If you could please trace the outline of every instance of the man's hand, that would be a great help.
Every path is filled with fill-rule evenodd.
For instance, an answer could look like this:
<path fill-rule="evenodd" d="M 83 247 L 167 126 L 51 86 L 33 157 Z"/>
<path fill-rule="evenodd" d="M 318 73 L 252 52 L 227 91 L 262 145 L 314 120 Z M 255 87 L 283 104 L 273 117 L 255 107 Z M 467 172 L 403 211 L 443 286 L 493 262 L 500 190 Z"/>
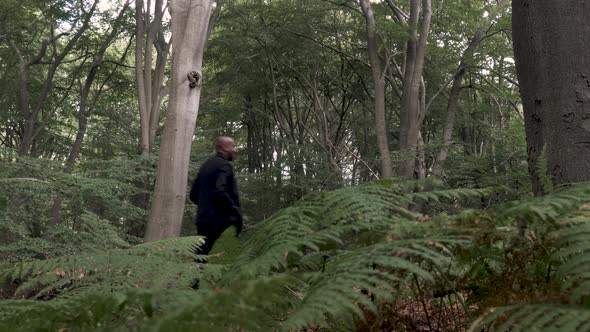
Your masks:
<path fill-rule="evenodd" d="M 236 230 L 235 235 L 237 237 L 239 236 L 242 230 L 243 226 L 243 221 L 241 216 L 232 216 L 234 217 L 230 217 L 229 221 L 231 226 L 234 226 Z"/>
<path fill-rule="evenodd" d="M 242 218 L 238 218 L 240 219 L 236 221 L 235 225 L 236 229 L 236 233 L 235 235 L 237 238 L 240 234 L 242 230 L 243 226 L 243 222 Z"/>

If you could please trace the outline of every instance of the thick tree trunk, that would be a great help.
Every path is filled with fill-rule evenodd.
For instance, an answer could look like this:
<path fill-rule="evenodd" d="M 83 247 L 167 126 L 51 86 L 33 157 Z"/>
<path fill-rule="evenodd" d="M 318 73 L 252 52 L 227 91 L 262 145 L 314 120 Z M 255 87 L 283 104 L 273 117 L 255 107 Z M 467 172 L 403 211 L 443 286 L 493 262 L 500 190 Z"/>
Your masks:
<path fill-rule="evenodd" d="M 420 7 L 420 0 L 412 0 L 410 16 L 408 23 L 410 31 L 410 38 L 407 43 L 406 58 L 404 69 L 403 86 L 400 115 L 400 151 L 403 157 L 399 164 L 398 175 L 407 178 L 413 178 L 416 161 L 416 146 L 418 141 L 421 124 L 420 121 L 420 81 L 423 73 L 424 61 L 431 19 L 431 0 L 422 0 L 422 22 L 421 31 L 418 37 L 418 26 Z"/>
<path fill-rule="evenodd" d="M 544 142 L 542 124 L 543 117 L 542 112 L 542 98 L 538 89 L 542 83 L 536 68 L 541 67 L 540 62 L 540 50 L 534 46 L 539 43 L 540 34 L 536 34 L 535 30 L 541 28 L 542 21 L 539 17 L 536 21 L 534 17 L 539 14 L 535 12 L 536 7 L 529 8 L 529 1 L 519 0 L 513 1 L 513 41 L 517 72 L 519 80 L 519 86 L 524 109 L 525 127 L 527 146 L 528 171 L 531 178 L 533 192 L 536 196 L 543 195 L 543 191 L 542 186 L 537 169 L 538 160 L 543 150 Z"/>
<path fill-rule="evenodd" d="M 173 43 L 172 75 L 170 100 L 163 135 L 155 189 L 150 216 L 145 235 L 145 241 L 155 241 L 179 235 L 182 223 L 187 187 L 189 161 L 192 142 L 198 111 L 201 89 L 201 75 L 203 52 L 207 36 L 209 21 L 211 16 L 213 0 L 173 0 L 171 4 Z"/>
<path fill-rule="evenodd" d="M 513 38 L 517 71 L 524 109 L 528 152 L 529 170 L 533 184 L 533 190 L 536 195 L 544 194 L 537 172 L 538 158 L 545 147 L 549 174 L 556 185 L 586 181 L 590 181 L 590 42 L 590 26 L 587 21 L 590 16 L 590 3 L 586 2 L 569 3 L 561 0 L 536 1 L 532 0 L 513 0 Z"/>
<path fill-rule="evenodd" d="M 360 0 L 360 4 L 366 20 L 367 46 L 372 75 L 375 91 L 374 107 L 375 111 L 375 117 L 377 140 L 379 151 L 381 158 L 381 174 L 383 178 L 390 178 L 393 174 L 393 167 L 391 159 L 387 134 L 387 125 L 385 113 L 385 89 L 384 74 L 381 68 L 381 63 L 378 54 L 378 49 L 376 31 L 376 25 L 373 11 L 371 5 L 370 0 Z"/>

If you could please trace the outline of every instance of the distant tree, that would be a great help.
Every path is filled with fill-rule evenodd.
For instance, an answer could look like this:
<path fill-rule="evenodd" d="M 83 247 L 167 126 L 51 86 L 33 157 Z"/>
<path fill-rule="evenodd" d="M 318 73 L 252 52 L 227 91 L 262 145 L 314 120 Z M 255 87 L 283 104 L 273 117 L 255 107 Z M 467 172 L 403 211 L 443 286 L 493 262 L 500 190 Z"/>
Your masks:
<path fill-rule="evenodd" d="M 34 33 L 47 36 L 36 49 L 26 50 L 29 45 L 19 45 L 13 40 L 9 40 L 10 45 L 16 53 L 18 61 L 18 91 L 17 106 L 22 122 L 22 133 L 20 133 L 20 144 L 18 150 L 20 155 L 24 156 L 30 153 L 35 140 L 45 126 L 43 119 L 49 119 L 48 101 L 55 83 L 56 76 L 59 68 L 70 54 L 74 52 L 78 42 L 83 35 L 91 26 L 91 21 L 99 1 L 94 0 L 88 10 L 82 6 L 76 8 L 79 16 L 72 18 L 69 31 L 61 31 L 52 21 L 38 31 L 34 31 Z M 39 91 L 33 91 L 31 73 L 32 67 L 47 65 Z M 45 112 L 45 117 L 40 115 Z M 53 12 L 50 7 L 49 13 Z"/>
<path fill-rule="evenodd" d="M 377 141 L 381 159 L 381 173 L 382 177 L 387 178 L 393 176 L 393 170 L 387 134 L 387 126 L 385 112 L 385 75 L 381 68 L 381 60 L 379 59 L 375 17 L 371 4 L 369 0 L 360 0 L 360 5 L 366 21 L 367 45 L 368 56 L 370 62 L 375 94 L 374 101 Z"/>

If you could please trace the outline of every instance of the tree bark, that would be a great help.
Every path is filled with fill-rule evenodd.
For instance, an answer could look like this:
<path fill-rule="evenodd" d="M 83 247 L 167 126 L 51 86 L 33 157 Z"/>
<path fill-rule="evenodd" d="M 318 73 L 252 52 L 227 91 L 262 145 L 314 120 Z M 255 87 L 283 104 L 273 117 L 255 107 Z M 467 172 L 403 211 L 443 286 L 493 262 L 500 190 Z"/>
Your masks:
<path fill-rule="evenodd" d="M 164 88 L 165 69 L 166 69 L 171 42 L 165 42 L 163 32 L 159 32 L 156 41 L 156 46 L 157 54 L 154 78 L 151 99 L 151 103 L 149 125 L 149 144 L 150 148 L 154 146 L 156 136 L 159 125 L 159 120 L 162 103 L 162 100 L 165 95 L 163 92 Z"/>
<path fill-rule="evenodd" d="M 20 115 L 27 123 L 25 127 L 19 148 L 19 155 L 23 156 L 27 154 L 31 144 L 30 140 L 31 134 L 27 132 L 27 128 L 32 128 L 32 125 L 28 124 L 30 120 L 30 99 L 28 87 L 29 81 L 29 65 L 22 54 L 19 48 L 13 44 L 15 50 L 19 59 L 18 69 L 18 84 L 19 88 L 18 95 L 18 107 Z"/>
<path fill-rule="evenodd" d="M 149 154 L 149 112 L 147 107 L 146 92 L 145 84 L 151 84 L 151 82 L 145 82 L 145 78 L 143 74 L 144 69 L 143 52 L 145 40 L 146 23 L 143 17 L 143 0 L 140 0 L 136 2 L 135 14 L 136 22 L 136 36 L 135 59 L 135 66 L 136 86 L 138 97 L 138 104 L 140 116 L 140 126 L 141 130 L 140 143 L 140 151 L 143 156 Z"/>
<path fill-rule="evenodd" d="M 416 147 L 419 135 L 421 125 L 420 120 L 420 81 L 422 76 L 428 36 L 430 28 L 431 14 L 431 0 L 422 0 L 422 22 L 421 31 L 418 37 L 418 28 L 420 8 L 420 0 L 411 0 L 411 6 L 410 17 L 408 23 L 410 38 L 407 43 L 406 58 L 404 69 L 403 86 L 400 115 L 400 151 L 403 157 L 399 164 L 398 175 L 407 178 L 413 178 L 414 174 L 416 159 Z"/>
<path fill-rule="evenodd" d="M 82 25 L 65 45 L 61 51 L 57 53 L 56 44 L 57 40 L 68 33 L 61 33 L 55 36 L 53 29 L 51 32 L 53 37 L 43 42 L 38 54 L 27 62 L 18 48 L 13 43 L 13 45 L 19 57 L 19 102 L 20 112 L 24 117 L 25 122 L 21 142 L 19 149 L 19 155 L 23 156 L 28 155 L 35 138 L 40 131 L 41 127 L 38 123 L 37 119 L 46 102 L 53 87 L 53 80 L 59 67 L 84 33 L 90 26 L 91 19 L 95 11 L 99 1 L 95 0 L 90 9 L 85 13 Z M 28 89 L 29 81 L 29 67 L 41 63 L 50 43 L 53 47 L 52 61 L 49 65 L 46 76 L 42 86 L 40 95 L 35 104 L 35 107 L 31 108 Z"/>
<path fill-rule="evenodd" d="M 173 43 L 173 50 L 171 88 L 169 106 L 162 138 L 162 142 L 154 195 L 149 219 L 144 240 L 149 242 L 179 236 L 181 228 L 187 187 L 189 161 L 192 142 L 198 111 L 201 89 L 201 74 L 203 54 L 212 8 L 213 0 L 173 0 L 171 4 Z"/>
<path fill-rule="evenodd" d="M 78 131 L 74 143 L 66 161 L 64 169 L 65 173 L 70 174 L 81 150 L 87 128 L 88 116 L 98 97 L 98 95 L 101 91 L 97 92 L 94 98 L 90 98 L 91 90 L 100 66 L 103 62 L 105 53 L 110 45 L 117 36 L 119 32 L 120 24 L 125 12 L 130 4 L 130 0 L 128 0 L 120 11 L 112 27 L 111 31 L 102 42 L 94 56 L 91 64 L 83 87 L 80 96 L 78 115 Z"/>
<path fill-rule="evenodd" d="M 393 170 L 387 134 L 387 125 L 385 113 L 385 81 L 384 73 L 381 68 L 381 63 L 378 54 L 378 49 L 376 31 L 376 25 L 373 11 L 369 0 L 360 0 L 360 4 L 366 20 L 367 46 L 372 75 L 375 91 L 374 105 L 377 140 L 379 151 L 381 158 L 381 173 L 383 178 L 388 178 L 393 176 Z"/>
<path fill-rule="evenodd" d="M 582 1 L 574 4 L 558 0 L 535 1 L 527 0 L 514 0 L 512 25 L 516 65 L 524 109 L 529 169 L 533 185 L 533 190 L 536 195 L 543 194 L 540 178 L 541 174 L 537 174 L 537 168 L 541 152 L 545 147 L 549 174 L 555 185 L 587 181 L 590 181 L 590 42 L 590 26 L 586 23 L 590 15 L 590 3 Z"/>
<path fill-rule="evenodd" d="M 142 1 L 136 1 L 135 16 L 136 23 L 135 68 L 136 85 L 140 120 L 141 133 L 140 140 L 140 153 L 147 156 L 153 147 L 158 129 L 160 109 L 163 95 L 165 72 L 171 42 L 166 42 L 163 29 L 163 19 L 166 9 L 163 0 L 156 0 L 154 6 L 154 12 L 151 11 L 151 0 L 146 4 Z M 156 61 L 154 70 L 154 47 L 156 51 Z M 149 20 L 153 13 L 153 20 Z"/>
<path fill-rule="evenodd" d="M 130 4 L 130 0 L 128 0 L 120 11 L 113 25 L 110 33 L 105 38 L 100 45 L 93 58 L 80 94 L 80 100 L 78 106 L 78 128 L 74 142 L 72 145 L 64 166 L 64 174 L 71 174 L 76 161 L 81 151 L 88 124 L 88 117 L 99 96 L 102 91 L 102 87 L 96 93 L 94 97 L 90 98 L 92 86 L 95 80 L 100 66 L 103 62 L 105 54 L 109 46 L 118 35 L 121 21 Z M 62 199 L 59 195 L 53 196 L 53 204 L 50 213 L 50 220 L 47 226 L 50 228 L 60 223 L 61 219 L 61 209 Z M 126 51 L 121 62 L 126 57 Z"/>
<path fill-rule="evenodd" d="M 449 149 L 452 143 L 452 137 L 454 129 L 455 120 L 458 104 L 459 96 L 461 89 L 463 79 L 465 75 L 468 64 L 473 56 L 475 50 L 484 38 L 485 34 L 485 30 L 478 30 L 463 53 L 458 69 L 454 77 L 450 94 L 447 105 L 447 117 L 444 130 L 443 131 L 443 145 L 437 154 L 435 163 L 433 168 L 432 175 L 438 177 L 442 176 L 443 167 L 448 155 Z"/>

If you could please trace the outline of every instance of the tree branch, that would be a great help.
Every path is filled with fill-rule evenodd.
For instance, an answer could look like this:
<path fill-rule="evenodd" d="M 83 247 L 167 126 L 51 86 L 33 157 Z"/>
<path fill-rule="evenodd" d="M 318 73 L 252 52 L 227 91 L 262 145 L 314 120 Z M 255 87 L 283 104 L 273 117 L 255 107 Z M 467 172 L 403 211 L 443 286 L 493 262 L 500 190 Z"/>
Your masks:
<path fill-rule="evenodd" d="M 313 38 L 297 32 L 295 32 L 283 27 L 280 28 L 292 34 L 306 39 L 318 44 L 335 52 L 346 57 L 359 62 L 360 63 L 370 68 L 370 65 L 362 60 L 345 52 L 344 52 L 324 43 Z"/>

